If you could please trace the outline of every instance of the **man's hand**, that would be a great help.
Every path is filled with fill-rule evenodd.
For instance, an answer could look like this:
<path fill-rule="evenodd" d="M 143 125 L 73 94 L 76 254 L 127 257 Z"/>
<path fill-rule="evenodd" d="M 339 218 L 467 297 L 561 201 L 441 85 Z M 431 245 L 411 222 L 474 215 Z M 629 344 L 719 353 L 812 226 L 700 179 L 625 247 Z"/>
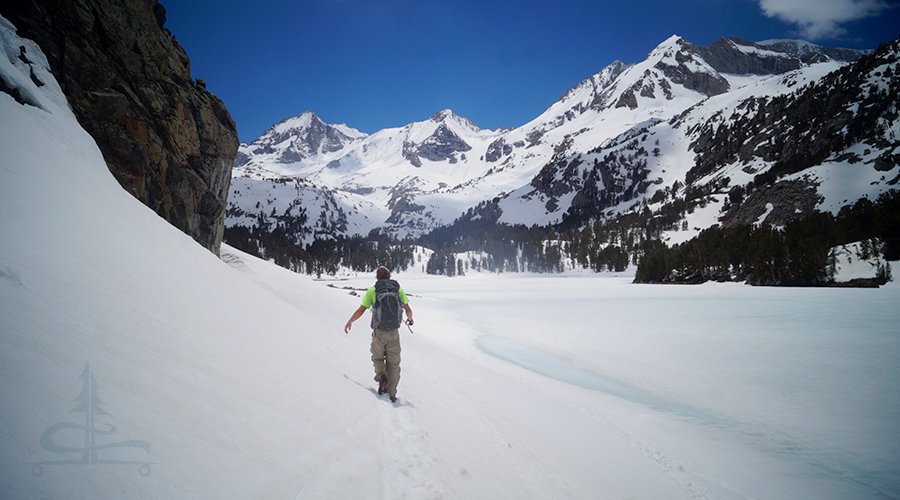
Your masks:
<path fill-rule="evenodd" d="M 360 318 L 364 314 L 367 309 L 363 306 L 360 306 L 353 314 L 346 324 L 345 327 L 345 333 L 349 333 L 353 322 Z"/>

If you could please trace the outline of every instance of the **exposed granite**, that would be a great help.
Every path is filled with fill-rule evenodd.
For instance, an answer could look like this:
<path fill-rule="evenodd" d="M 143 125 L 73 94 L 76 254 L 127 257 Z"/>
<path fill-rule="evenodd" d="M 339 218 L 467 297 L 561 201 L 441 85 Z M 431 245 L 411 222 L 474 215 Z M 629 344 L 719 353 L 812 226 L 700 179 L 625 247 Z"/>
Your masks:
<path fill-rule="evenodd" d="M 205 247 L 218 254 L 224 229 L 224 216 L 232 166 L 238 147 L 236 127 L 222 101 L 206 90 L 202 80 L 192 80 L 188 56 L 169 31 L 164 28 L 165 8 L 154 0 L 13 0 L 0 3 L 0 13 L 16 25 L 21 35 L 39 44 L 82 126 L 97 141 L 110 170 L 126 190 Z"/>

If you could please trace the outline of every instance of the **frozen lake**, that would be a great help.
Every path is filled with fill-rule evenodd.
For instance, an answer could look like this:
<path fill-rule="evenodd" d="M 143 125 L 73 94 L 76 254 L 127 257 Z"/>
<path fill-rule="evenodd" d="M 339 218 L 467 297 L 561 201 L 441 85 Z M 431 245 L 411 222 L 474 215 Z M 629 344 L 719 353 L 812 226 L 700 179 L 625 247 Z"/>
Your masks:
<path fill-rule="evenodd" d="M 574 276 L 477 275 L 453 279 L 413 278 L 401 281 L 408 292 L 423 297 L 415 302 L 421 335 L 454 339 L 462 346 L 468 342 L 494 357 L 583 390 L 567 393 L 575 404 L 589 409 L 622 402 L 633 404 L 641 417 L 677 421 L 679 435 L 658 436 L 669 445 L 667 453 L 726 458 L 704 466 L 711 481 L 759 498 L 871 498 L 900 496 L 900 347 L 900 287 L 893 283 L 878 290 L 852 289 L 764 288 L 733 284 L 690 286 L 632 285 L 629 278 Z M 426 322 L 431 307 L 453 311 L 467 327 L 453 330 Z M 646 423 L 640 419 L 618 423 L 633 432 L 645 432 Z"/>

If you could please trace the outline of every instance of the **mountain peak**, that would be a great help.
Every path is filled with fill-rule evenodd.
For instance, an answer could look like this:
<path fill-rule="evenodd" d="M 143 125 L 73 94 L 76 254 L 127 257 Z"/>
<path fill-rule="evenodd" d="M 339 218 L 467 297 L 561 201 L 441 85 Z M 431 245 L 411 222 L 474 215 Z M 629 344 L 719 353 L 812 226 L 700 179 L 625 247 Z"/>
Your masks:
<path fill-rule="evenodd" d="M 327 124 L 312 111 L 308 110 L 299 115 L 287 118 L 272 127 L 265 133 L 248 145 L 241 145 L 234 166 L 239 167 L 250 163 L 255 155 L 275 163 L 296 163 L 315 155 L 338 151 L 350 142 L 368 136 L 364 133 L 343 124 L 333 125 Z"/>
<path fill-rule="evenodd" d="M 445 109 L 436 113 L 429 118 L 431 121 L 440 122 L 457 115 L 450 109 Z"/>
<path fill-rule="evenodd" d="M 478 126 L 466 118 L 458 115 L 449 109 L 445 109 L 436 113 L 429 118 L 429 120 L 438 123 L 443 123 L 454 122 L 468 129 L 475 131 L 481 130 Z"/>
<path fill-rule="evenodd" d="M 651 59 L 659 57 L 666 54 L 670 55 L 677 51 L 681 50 L 682 46 L 689 43 L 680 36 L 678 35 L 673 35 L 661 43 L 649 53 L 646 59 Z"/>
<path fill-rule="evenodd" d="M 334 129 L 346 136 L 353 139 L 367 136 L 368 135 L 344 124 L 326 124 L 313 110 L 308 110 L 298 115 L 282 119 L 278 124 L 274 125 L 262 136 L 253 142 L 257 142 L 267 136 L 279 136 L 303 134 L 310 129 Z"/>
<path fill-rule="evenodd" d="M 282 119 L 279 123 L 271 127 L 268 132 L 283 133 L 289 130 L 304 129 L 309 127 L 314 124 L 324 123 L 312 110 L 308 110 L 299 115 Z"/>

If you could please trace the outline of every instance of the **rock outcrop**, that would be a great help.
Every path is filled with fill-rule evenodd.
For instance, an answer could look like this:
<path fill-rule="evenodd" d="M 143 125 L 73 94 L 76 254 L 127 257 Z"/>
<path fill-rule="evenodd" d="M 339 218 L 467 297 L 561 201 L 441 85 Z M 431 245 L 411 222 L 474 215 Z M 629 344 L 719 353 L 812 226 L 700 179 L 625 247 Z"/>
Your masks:
<path fill-rule="evenodd" d="M 804 179 L 780 181 L 772 185 L 765 185 L 753 191 L 745 201 L 731 205 L 730 209 L 719 219 L 722 227 L 727 228 L 764 222 L 773 226 L 782 227 L 791 221 L 805 217 L 812 213 L 822 198 L 818 193 L 816 185 Z"/>
<path fill-rule="evenodd" d="M 416 152 L 419 157 L 437 162 L 450 159 L 453 164 L 453 155 L 458 152 L 465 152 L 471 150 L 471 147 L 445 124 L 441 124 L 434 133 L 417 146 Z"/>
<path fill-rule="evenodd" d="M 231 178 L 231 170 L 238 146 L 236 127 L 222 101 L 206 90 L 202 80 L 192 80 L 188 55 L 165 27 L 165 9 L 155 0 L 134 0 L 126 2 L 110 0 L 14 0 L 2 3 L 0 13 L 16 25 L 21 36 L 32 39 L 41 46 L 80 123 L 97 142 L 111 171 L 124 188 L 171 223 L 217 254 L 222 240 L 226 202 Z"/>

